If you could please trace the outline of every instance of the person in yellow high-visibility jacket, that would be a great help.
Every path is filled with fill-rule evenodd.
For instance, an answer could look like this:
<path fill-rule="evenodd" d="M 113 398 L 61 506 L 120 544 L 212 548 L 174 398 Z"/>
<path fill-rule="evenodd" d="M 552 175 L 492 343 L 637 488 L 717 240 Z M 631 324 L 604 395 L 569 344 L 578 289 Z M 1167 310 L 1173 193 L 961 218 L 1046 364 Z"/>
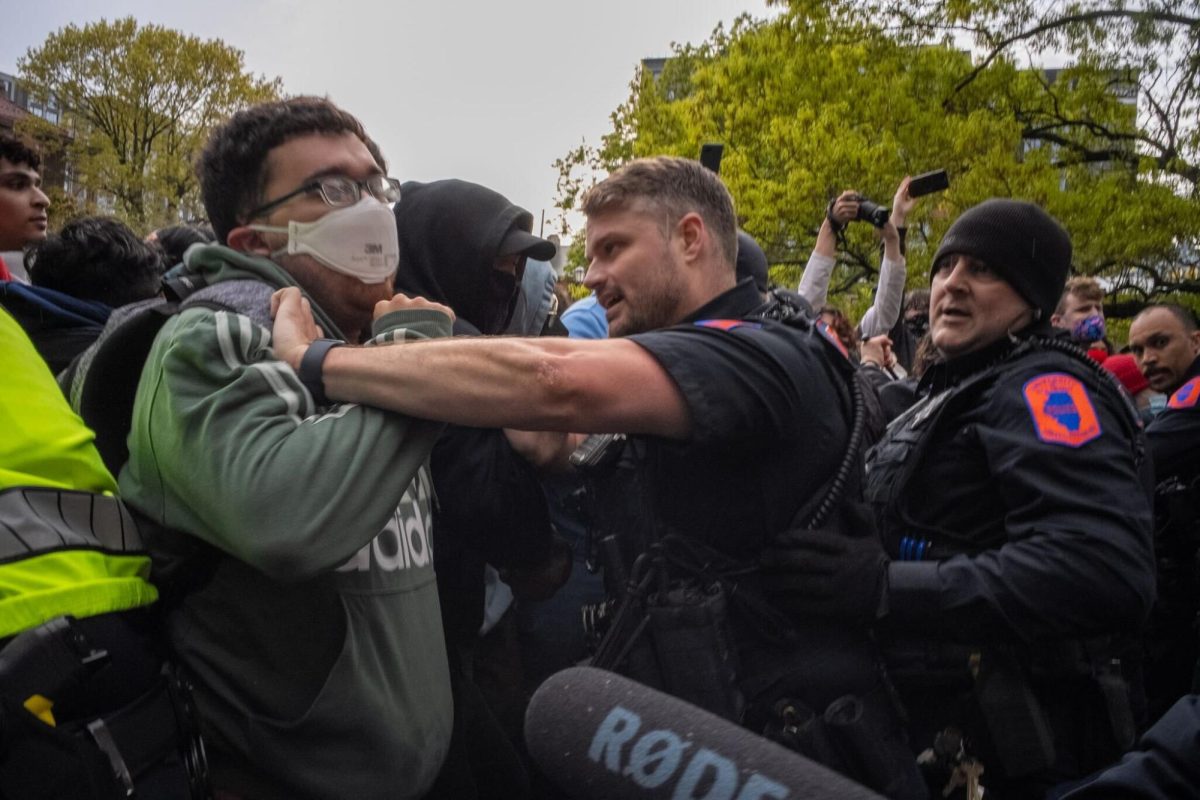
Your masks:
<path fill-rule="evenodd" d="M 12 316 L 0 310 L 0 478 L 0 567 L 0 640 L 67 613 L 82 618 L 146 606 L 157 598 L 156 590 L 148 581 L 150 562 L 140 549 L 133 522 L 115 497 L 116 483 L 92 443 L 93 434 L 71 409 L 44 361 Z"/>
<path fill-rule="evenodd" d="M 116 483 L 93 444 L 93 433 L 71 409 L 44 361 L 15 320 L 0 308 L 0 797 L 110 797 L 155 784 L 173 796 L 186 796 L 189 768 L 181 755 L 188 732 L 180 728 L 147 608 L 158 598 L 133 517 L 115 495 Z"/>

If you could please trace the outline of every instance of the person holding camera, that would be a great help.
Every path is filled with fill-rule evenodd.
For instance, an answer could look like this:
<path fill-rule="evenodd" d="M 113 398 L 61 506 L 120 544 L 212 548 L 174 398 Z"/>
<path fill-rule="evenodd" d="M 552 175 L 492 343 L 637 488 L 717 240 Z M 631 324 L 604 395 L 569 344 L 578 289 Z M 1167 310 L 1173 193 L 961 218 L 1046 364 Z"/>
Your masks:
<path fill-rule="evenodd" d="M 836 261 L 837 238 L 849 223 L 855 221 L 869 221 L 879 230 L 884 246 L 875 301 L 863 316 L 859 326 L 861 338 L 865 340 L 888 332 L 898 319 L 906 280 L 906 264 L 903 252 L 901 232 L 906 229 L 907 217 L 917 201 L 909 192 L 911 177 L 906 176 L 897 188 L 891 212 L 863 197 L 853 190 L 846 190 L 830 203 L 818 234 L 817 241 L 804 271 L 798 291 L 816 309 L 825 305 L 829 284 Z"/>

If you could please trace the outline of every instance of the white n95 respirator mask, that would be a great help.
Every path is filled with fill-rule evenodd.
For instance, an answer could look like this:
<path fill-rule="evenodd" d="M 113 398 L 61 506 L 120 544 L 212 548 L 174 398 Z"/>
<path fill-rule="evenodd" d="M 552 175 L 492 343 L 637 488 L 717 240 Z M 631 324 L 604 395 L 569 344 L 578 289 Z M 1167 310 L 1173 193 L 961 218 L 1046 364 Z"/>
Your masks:
<path fill-rule="evenodd" d="M 309 222 L 290 221 L 286 227 L 257 225 L 248 227 L 256 231 L 288 233 L 287 247 L 274 251 L 271 256 L 306 254 L 333 270 L 356 278 L 367 284 L 381 283 L 391 278 L 399 262 L 397 227 L 391 208 L 368 195 L 352 206 L 335 209 L 315 221 Z"/>

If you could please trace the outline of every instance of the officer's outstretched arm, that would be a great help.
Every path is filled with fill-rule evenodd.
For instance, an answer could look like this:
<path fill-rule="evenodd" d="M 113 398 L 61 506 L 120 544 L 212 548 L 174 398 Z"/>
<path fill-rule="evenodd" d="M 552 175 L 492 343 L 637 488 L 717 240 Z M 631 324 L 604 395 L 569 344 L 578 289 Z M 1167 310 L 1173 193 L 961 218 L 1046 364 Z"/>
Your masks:
<path fill-rule="evenodd" d="M 548 431 L 616 432 L 685 438 L 691 430 L 690 416 L 682 394 L 668 373 L 646 350 L 629 339 L 579 340 L 556 338 L 466 337 L 372 348 L 340 347 L 328 351 L 321 374 L 327 396 L 340 401 L 363 403 L 418 417 L 472 426 Z M 276 354 L 297 369 L 314 335 L 301 305 L 298 291 L 280 293 L 273 338 Z"/>

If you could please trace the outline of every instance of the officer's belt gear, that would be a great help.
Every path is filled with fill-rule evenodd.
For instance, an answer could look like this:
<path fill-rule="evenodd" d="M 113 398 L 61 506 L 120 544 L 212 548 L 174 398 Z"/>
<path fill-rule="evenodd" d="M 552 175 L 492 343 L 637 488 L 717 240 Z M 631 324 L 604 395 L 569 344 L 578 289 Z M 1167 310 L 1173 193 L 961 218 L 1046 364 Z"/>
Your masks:
<path fill-rule="evenodd" d="M 60 617 L 15 636 L 0 652 L 0 790 L 0 797 L 108 798 L 135 795 L 137 780 L 152 769 L 162 770 L 154 784 L 161 790 L 185 788 L 194 799 L 207 795 L 207 767 L 195 722 L 189 710 L 189 686 L 166 669 L 150 689 L 123 707 L 95 716 L 55 721 L 51 715 L 36 715 L 28 708 L 30 697 L 45 698 L 52 713 L 54 698 L 83 684 L 92 674 L 108 666 L 108 653 L 93 648 L 72 617 Z"/>
<path fill-rule="evenodd" d="M 736 722 L 740 720 L 746 704 L 737 684 L 738 664 L 730 621 L 731 583 L 712 569 L 714 562 L 728 564 L 729 559 L 693 541 L 674 535 L 665 537 L 636 559 L 610 626 L 591 664 L 599 668 L 620 671 L 641 682 Z M 675 574 L 689 575 L 686 580 L 671 580 L 668 569 Z"/>
<path fill-rule="evenodd" d="M 92 617 L 136 610 L 153 603 L 159 594 L 146 580 L 150 567 L 135 514 L 116 498 L 92 493 L 36 487 L 19 487 L 0 492 L 0 584 L 5 590 L 0 605 L 4 612 L 0 635 L 15 634 L 0 650 L 0 738 L 0 797 L 109 797 L 132 794 L 140 775 L 153 768 L 157 787 L 175 786 L 198 797 L 206 791 L 206 767 L 197 726 L 182 709 L 187 706 L 181 681 L 166 673 L 131 703 L 84 719 L 59 719 L 54 707 L 55 700 L 89 689 L 88 679 L 109 663 L 108 653 L 92 647 L 71 616 Z M 144 647 L 139 638 L 129 640 L 128 647 Z M 145 654 L 157 664 L 158 654 Z"/>

